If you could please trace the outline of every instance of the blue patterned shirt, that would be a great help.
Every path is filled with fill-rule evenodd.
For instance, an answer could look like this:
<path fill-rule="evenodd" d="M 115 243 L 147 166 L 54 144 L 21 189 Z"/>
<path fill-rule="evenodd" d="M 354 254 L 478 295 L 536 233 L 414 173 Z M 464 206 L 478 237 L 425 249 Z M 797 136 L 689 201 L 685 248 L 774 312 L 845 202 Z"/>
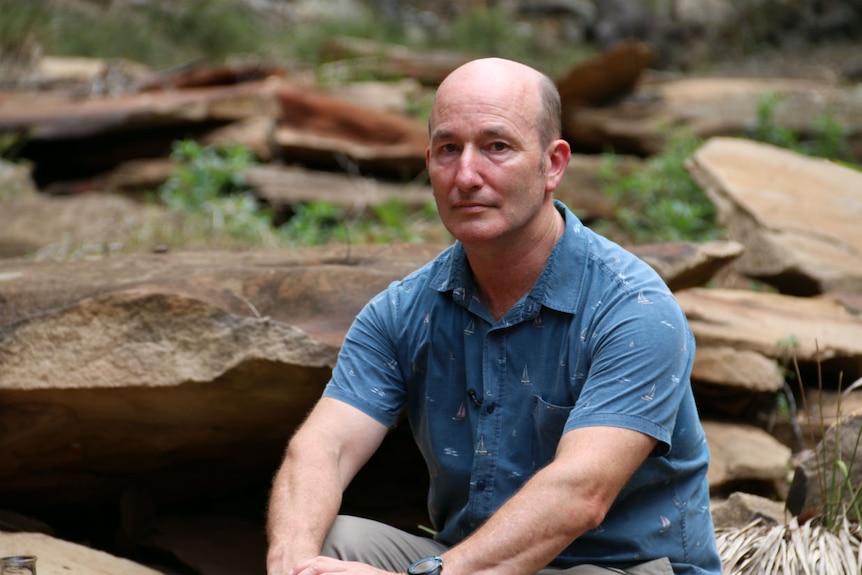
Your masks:
<path fill-rule="evenodd" d="M 552 461 L 562 433 L 592 426 L 616 426 L 643 432 L 659 441 L 654 452 L 627 483 L 600 526 L 576 539 L 552 565 L 564 567 L 587 562 L 621 568 L 664 556 L 669 557 L 677 574 L 720 574 L 706 478 L 709 453 L 688 380 L 696 347 L 685 317 L 668 288 L 651 267 L 617 245 L 587 229 L 563 204 L 556 202 L 567 227 L 532 290 L 496 322 L 480 302 L 463 247 L 457 242 L 416 272 L 396 282 L 366 305 L 348 332 L 325 395 L 350 404 L 390 427 L 395 424 L 403 408 L 430 473 L 429 512 L 440 542 L 453 546 L 477 528 L 539 469 Z"/>

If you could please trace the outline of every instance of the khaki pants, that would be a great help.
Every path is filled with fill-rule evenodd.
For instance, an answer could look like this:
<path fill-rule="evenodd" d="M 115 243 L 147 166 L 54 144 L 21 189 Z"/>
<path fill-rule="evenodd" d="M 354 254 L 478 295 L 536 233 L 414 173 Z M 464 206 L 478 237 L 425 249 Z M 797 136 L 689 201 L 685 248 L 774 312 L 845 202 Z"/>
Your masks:
<path fill-rule="evenodd" d="M 371 520 L 349 516 L 339 516 L 332 528 L 324 545 L 322 554 L 341 559 L 366 563 L 392 572 L 405 573 L 409 565 L 418 558 L 441 554 L 446 551 L 447 547 L 427 537 L 416 536 L 387 525 Z M 614 574 L 635 575 L 673 575 L 671 564 L 666 557 L 631 567 L 626 570 L 589 565 L 581 565 L 565 569 L 549 567 L 541 570 L 537 575 L 610 575 Z"/>

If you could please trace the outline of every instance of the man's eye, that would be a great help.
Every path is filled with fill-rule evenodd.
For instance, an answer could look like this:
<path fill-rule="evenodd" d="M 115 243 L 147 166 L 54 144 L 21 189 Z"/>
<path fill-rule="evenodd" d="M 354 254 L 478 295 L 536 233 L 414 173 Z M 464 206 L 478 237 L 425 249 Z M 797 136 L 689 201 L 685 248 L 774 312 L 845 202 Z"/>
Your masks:
<path fill-rule="evenodd" d="M 505 143 L 501 142 L 495 142 L 491 144 L 490 148 L 494 151 L 504 151 L 509 148 L 508 147 Z"/>
<path fill-rule="evenodd" d="M 441 151 L 445 153 L 452 153 L 457 151 L 457 146 L 454 144 L 448 143 L 450 144 L 445 144 L 440 147 Z"/>

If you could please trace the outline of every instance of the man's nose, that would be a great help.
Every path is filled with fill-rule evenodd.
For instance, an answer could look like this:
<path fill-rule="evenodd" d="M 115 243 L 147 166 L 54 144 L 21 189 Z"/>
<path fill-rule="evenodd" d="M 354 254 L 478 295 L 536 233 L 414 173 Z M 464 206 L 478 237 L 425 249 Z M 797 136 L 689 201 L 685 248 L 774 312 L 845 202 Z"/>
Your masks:
<path fill-rule="evenodd" d="M 465 146 L 459 156 L 458 171 L 456 181 L 458 186 L 463 189 L 471 189 L 481 186 L 481 177 L 479 171 L 481 156 L 476 149 L 471 146 Z"/>

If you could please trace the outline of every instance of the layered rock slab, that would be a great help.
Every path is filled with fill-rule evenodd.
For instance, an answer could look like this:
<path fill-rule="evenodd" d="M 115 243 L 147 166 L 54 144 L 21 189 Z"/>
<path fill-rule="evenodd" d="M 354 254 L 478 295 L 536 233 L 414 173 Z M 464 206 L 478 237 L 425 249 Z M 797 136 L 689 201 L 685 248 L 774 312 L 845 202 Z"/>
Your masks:
<path fill-rule="evenodd" d="M 115 499 L 131 483 L 144 483 L 150 491 L 172 498 L 254 481 L 271 473 L 290 434 L 319 396 L 333 366 L 341 340 L 358 310 L 388 283 L 409 273 L 437 253 L 440 247 L 395 245 L 256 252 L 194 252 L 59 262 L 5 261 L 0 279 L 0 427 L 0 480 L 5 485 L 0 504 L 20 509 L 26 501 L 31 506 L 48 506 L 70 501 L 83 504 Z"/>
<path fill-rule="evenodd" d="M 806 296 L 829 291 L 856 293 L 862 292 L 862 204 L 862 172 L 823 159 L 804 156 L 782 148 L 738 138 L 712 138 L 696 152 L 689 163 L 689 170 L 716 206 L 719 219 L 731 238 L 745 246 L 745 251 L 734 264 L 740 272 L 774 285 L 783 293 Z"/>

